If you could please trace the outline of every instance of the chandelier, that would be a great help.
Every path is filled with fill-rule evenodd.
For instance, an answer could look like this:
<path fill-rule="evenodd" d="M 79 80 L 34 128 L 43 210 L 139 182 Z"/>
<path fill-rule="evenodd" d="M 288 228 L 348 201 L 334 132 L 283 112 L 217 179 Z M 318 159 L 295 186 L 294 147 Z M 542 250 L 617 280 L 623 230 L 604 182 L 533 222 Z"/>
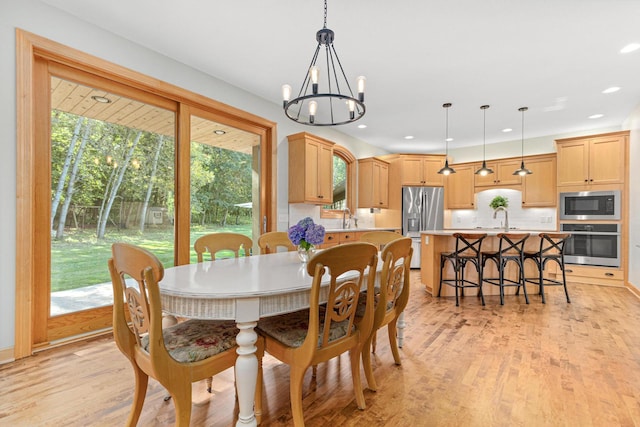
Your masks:
<path fill-rule="evenodd" d="M 316 34 L 317 46 L 306 74 L 297 96 L 291 100 L 292 88 L 289 84 L 282 85 L 283 105 L 284 111 L 288 118 L 302 124 L 316 126 L 334 126 L 354 122 L 361 118 L 365 113 L 364 97 L 365 77 L 360 76 L 356 79 L 357 91 L 357 98 L 353 93 L 340 61 L 333 45 L 334 37 L 334 32 L 327 28 L 327 1 L 324 0 L 324 26 Z"/>

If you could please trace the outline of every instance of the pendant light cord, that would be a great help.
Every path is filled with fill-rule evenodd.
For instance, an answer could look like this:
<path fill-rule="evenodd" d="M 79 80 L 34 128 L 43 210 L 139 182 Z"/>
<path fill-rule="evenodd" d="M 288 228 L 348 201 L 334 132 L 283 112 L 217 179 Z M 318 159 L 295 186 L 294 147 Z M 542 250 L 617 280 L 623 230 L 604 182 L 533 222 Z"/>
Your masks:
<path fill-rule="evenodd" d="M 323 28 L 327 29 L 327 1 L 325 0 L 324 3 L 324 24 Z"/>

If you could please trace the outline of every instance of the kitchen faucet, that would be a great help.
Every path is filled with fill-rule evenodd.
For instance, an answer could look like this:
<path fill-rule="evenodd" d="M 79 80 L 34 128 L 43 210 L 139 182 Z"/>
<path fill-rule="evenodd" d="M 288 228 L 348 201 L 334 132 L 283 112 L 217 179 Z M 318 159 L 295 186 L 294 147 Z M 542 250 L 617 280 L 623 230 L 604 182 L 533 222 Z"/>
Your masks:
<path fill-rule="evenodd" d="M 350 225 L 351 213 L 349 208 L 344 208 L 343 211 L 342 228 L 345 229 L 351 228 L 350 227 Z M 348 212 L 348 217 L 347 215 Z"/>
<path fill-rule="evenodd" d="M 507 232 L 509 231 L 508 212 L 507 208 L 503 206 L 498 206 L 494 211 L 493 218 L 496 219 L 498 211 L 503 211 L 505 215 L 504 229 L 506 233 Z"/>

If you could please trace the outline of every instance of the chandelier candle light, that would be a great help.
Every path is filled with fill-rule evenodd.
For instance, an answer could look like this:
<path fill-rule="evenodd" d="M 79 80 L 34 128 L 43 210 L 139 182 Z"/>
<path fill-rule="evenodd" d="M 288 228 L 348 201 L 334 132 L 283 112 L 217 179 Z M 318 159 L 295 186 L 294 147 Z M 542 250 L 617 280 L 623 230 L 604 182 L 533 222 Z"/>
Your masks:
<path fill-rule="evenodd" d="M 292 120 L 306 125 L 319 126 L 332 126 L 355 122 L 365 114 L 364 93 L 366 77 L 361 76 L 356 79 L 357 85 L 357 97 L 355 97 L 334 47 L 334 32 L 327 28 L 327 1 L 324 0 L 324 27 L 315 34 L 318 44 L 297 97 L 291 100 L 292 88 L 289 84 L 282 85 L 283 105 L 286 116 Z M 319 61 L 326 64 L 326 69 L 321 72 L 320 66 L 316 65 L 319 58 L 321 47 L 324 47 L 324 55 L 327 59 Z M 302 111 L 306 102 L 307 108 L 307 116 Z M 320 92 L 321 83 L 322 88 L 324 92 Z"/>

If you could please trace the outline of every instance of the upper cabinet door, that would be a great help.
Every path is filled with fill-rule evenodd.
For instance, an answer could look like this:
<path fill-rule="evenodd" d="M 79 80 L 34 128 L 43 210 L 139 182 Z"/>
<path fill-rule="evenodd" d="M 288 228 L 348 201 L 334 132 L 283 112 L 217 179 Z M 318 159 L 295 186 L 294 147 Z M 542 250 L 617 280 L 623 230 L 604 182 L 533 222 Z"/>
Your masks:
<path fill-rule="evenodd" d="M 624 183 L 626 171 L 626 143 L 628 136 L 628 131 L 597 136 L 562 140 L 557 140 L 558 166 L 557 176 L 558 186 L 581 186 L 588 190 L 591 185 L 606 184 L 617 184 Z"/>
<path fill-rule="evenodd" d="M 424 155 L 402 155 L 400 160 L 401 162 L 401 185 L 406 186 L 443 186 L 443 176 L 437 173 L 444 165 L 444 156 Z"/>
<path fill-rule="evenodd" d="M 374 158 L 358 159 L 358 208 L 389 208 L 389 164 L 385 161 Z"/>
<path fill-rule="evenodd" d="M 556 178 L 556 155 L 550 155 L 542 157 L 525 158 L 525 166 L 533 173 L 522 178 L 523 184 L 522 207 L 553 207 L 557 205 Z"/>
<path fill-rule="evenodd" d="M 289 146 L 289 203 L 305 203 L 325 205 L 332 203 L 333 195 L 332 185 L 333 169 L 332 165 L 333 159 L 333 142 L 303 132 L 288 136 Z"/>

